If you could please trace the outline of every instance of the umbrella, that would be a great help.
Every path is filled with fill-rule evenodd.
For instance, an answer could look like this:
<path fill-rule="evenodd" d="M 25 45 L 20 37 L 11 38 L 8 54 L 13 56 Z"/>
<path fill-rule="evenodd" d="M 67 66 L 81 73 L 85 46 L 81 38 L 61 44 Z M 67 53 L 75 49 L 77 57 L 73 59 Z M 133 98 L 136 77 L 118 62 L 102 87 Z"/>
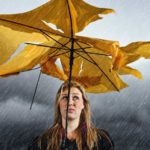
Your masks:
<path fill-rule="evenodd" d="M 127 84 L 122 81 L 118 75 L 131 74 L 139 78 L 143 78 L 139 71 L 128 66 L 131 63 L 142 57 L 149 58 L 150 56 L 150 42 L 134 42 L 122 48 L 117 41 L 113 41 L 80 36 L 75 35 L 81 31 L 90 23 L 103 18 L 99 15 L 109 14 L 115 11 L 107 8 L 99 8 L 88 4 L 81 0 L 52 0 L 35 9 L 25 13 L 6 15 L 0 15 L 0 34 L 2 35 L 0 39 L 0 55 L 2 56 L 0 59 L 0 76 L 3 77 L 25 71 L 33 69 L 41 68 L 41 72 L 56 77 L 62 80 L 69 80 L 69 83 L 73 79 L 81 83 L 85 87 L 88 92 L 93 92 L 98 93 L 103 92 L 118 91 L 123 88 L 127 87 Z M 28 45 L 24 47 L 22 51 L 18 52 L 16 50 L 21 43 Z M 57 61 L 58 59 L 61 63 L 61 67 L 58 66 Z M 51 24 L 55 25 L 57 29 L 52 28 Z M 70 84 L 69 84 L 68 97 L 70 93 Z M 38 82 L 41 75 L 41 73 L 39 75 Z M 66 120 L 66 129 L 67 127 L 67 118 Z M 35 68 L 33 68 L 38 65 L 41 65 Z"/>
<path fill-rule="evenodd" d="M 76 5 L 77 1 L 69 0 L 70 1 L 64 0 L 59 1 L 53 0 L 31 11 L 25 13 L 12 15 L 0 15 L 0 22 L 1 24 L 0 29 L 1 37 L 0 41 L 1 49 L 0 53 L 2 57 L 0 59 L 0 64 L 2 64 L 0 70 L 0 75 L 4 76 L 13 74 L 30 69 L 37 65 L 42 63 L 47 59 L 48 63 L 42 65 L 42 72 L 49 74 L 60 79 L 66 80 L 68 77 L 68 69 L 67 67 L 68 63 L 66 57 L 60 61 L 63 63 L 63 71 L 54 63 L 60 55 L 67 54 L 67 48 L 69 54 L 71 51 L 71 42 L 75 51 L 76 48 L 75 54 L 79 56 L 95 65 L 99 62 L 101 65 L 100 67 L 98 64 L 94 71 L 88 72 L 87 71 L 91 64 L 86 62 L 86 65 L 81 59 L 79 64 L 77 60 L 74 64 L 74 69 L 76 63 L 78 67 L 77 71 L 73 71 L 73 78 L 79 82 L 85 85 L 87 91 L 92 92 L 106 92 L 121 89 L 128 86 L 120 80 L 118 74 L 132 74 L 140 78 L 142 77 L 139 72 L 126 65 L 136 60 L 142 56 L 149 58 L 149 42 L 141 42 L 133 43 L 125 47 L 120 47 L 119 42 L 78 36 L 77 37 L 75 33 L 82 31 L 88 24 L 99 19 L 103 19 L 98 14 L 106 14 L 114 12 L 114 10 L 106 8 L 98 8 L 90 5 L 80 0 Z M 27 42 L 34 42 L 41 43 L 41 45 L 37 44 L 39 46 L 44 46 L 40 47 L 28 46 L 18 54 L 16 50 L 19 44 Z M 62 32 L 52 29 L 49 25 L 49 23 L 53 23 L 59 30 L 60 28 Z M 100 61 L 104 62 L 104 58 L 106 63 L 103 65 Z M 95 58 L 97 56 L 98 62 L 96 62 Z M 82 65 L 82 75 L 80 69 Z M 51 57 L 50 61 L 46 58 Z M 107 71 L 106 70 L 105 66 L 108 66 Z M 97 72 L 100 72 L 98 78 Z M 45 67 L 49 65 L 48 64 L 52 67 Z M 34 43 L 32 43 L 32 45 L 37 45 Z M 58 49 L 55 52 L 54 49 Z M 18 66 L 18 61 L 20 63 Z"/>

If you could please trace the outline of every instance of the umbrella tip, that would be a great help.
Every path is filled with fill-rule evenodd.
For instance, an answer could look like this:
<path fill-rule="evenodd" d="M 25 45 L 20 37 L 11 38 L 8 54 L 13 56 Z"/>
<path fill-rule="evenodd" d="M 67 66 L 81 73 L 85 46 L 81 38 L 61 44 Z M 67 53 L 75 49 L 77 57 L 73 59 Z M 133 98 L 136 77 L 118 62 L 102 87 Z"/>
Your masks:
<path fill-rule="evenodd" d="M 32 108 L 32 104 L 31 102 L 30 109 L 31 111 Z"/>

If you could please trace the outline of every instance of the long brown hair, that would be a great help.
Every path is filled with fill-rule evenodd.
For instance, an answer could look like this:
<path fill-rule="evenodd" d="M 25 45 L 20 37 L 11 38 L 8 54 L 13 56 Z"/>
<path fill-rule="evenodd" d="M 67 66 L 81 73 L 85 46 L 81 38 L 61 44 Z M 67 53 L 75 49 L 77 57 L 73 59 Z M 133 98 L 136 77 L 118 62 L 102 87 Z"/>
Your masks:
<path fill-rule="evenodd" d="M 83 142 L 85 142 L 89 150 L 91 150 L 94 145 L 97 145 L 97 129 L 93 127 L 91 120 L 91 114 L 89 102 L 86 95 L 84 88 L 78 83 L 74 81 L 71 81 L 70 88 L 74 87 L 78 89 L 79 89 L 82 94 L 82 96 L 84 103 L 84 108 L 81 113 L 79 126 L 76 131 L 77 133 L 76 141 L 78 149 L 78 150 L 82 150 Z M 62 139 L 62 134 L 61 136 L 60 131 L 62 128 L 62 119 L 59 106 L 59 99 L 61 92 L 67 89 L 68 89 L 68 81 L 65 81 L 60 87 L 56 95 L 55 106 L 55 113 L 53 126 L 45 133 L 45 135 L 48 139 L 48 145 L 47 150 L 59 150 L 61 145 Z M 83 135 L 82 134 L 81 127 L 83 123 L 85 124 L 86 128 L 86 137 L 82 138 Z"/>

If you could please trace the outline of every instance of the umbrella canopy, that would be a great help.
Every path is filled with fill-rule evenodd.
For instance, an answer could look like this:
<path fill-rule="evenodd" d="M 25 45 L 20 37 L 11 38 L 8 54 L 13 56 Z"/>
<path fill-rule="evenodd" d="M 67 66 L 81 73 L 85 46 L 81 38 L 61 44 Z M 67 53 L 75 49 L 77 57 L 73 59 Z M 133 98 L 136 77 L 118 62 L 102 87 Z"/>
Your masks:
<path fill-rule="evenodd" d="M 88 92 L 106 92 L 119 90 L 127 86 L 119 77 L 119 75 L 130 74 L 142 79 L 141 73 L 139 71 L 132 68 L 127 65 L 135 61 L 141 57 L 150 58 L 150 42 L 134 42 L 124 47 L 120 47 L 119 42 L 80 36 L 76 36 L 76 33 L 81 31 L 90 23 L 102 18 L 102 15 L 114 12 L 114 10 L 106 8 L 99 8 L 91 5 L 81 0 L 52 0 L 35 9 L 25 13 L 5 15 L 0 15 L 0 35 L 1 33 L 0 42 L 0 76 L 4 77 L 9 75 L 16 74 L 23 71 L 30 70 L 37 65 L 40 64 L 42 72 L 66 81 L 69 77 L 69 58 L 72 63 L 74 58 L 74 66 L 72 70 L 72 78 L 83 84 Z M 17 51 L 18 46 L 23 43 L 31 44 L 27 46 L 21 51 Z M 62 66 L 61 69 L 55 62 L 59 58 Z M 58 30 L 51 28 L 50 24 L 55 25 Z"/>
<path fill-rule="evenodd" d="M 75 48 L 73 48 L 76 54 L 78 59 L 74 61 L 73 78 L 84 85 L 89 92 L 106 92 L 121 89 L 128 86 L 119 79 L 118 74 L 132 74 L 140 78 L 141 78 L 141 74 L 136 70 L 126 66 L 128 64 L 136 60 L 142 56 L 149 58 L 149 42 L 136 42 L 124 47 L 119 47 L 119 42 L 86 37 L 76 36 L 75 33 L 82 31 L 88 24 L 102 18 L 100 15 L 106 14 L 114 12 L 114 10 L 106 8 L 98 8 L 90 5 L 81 0 L 78 1 L 74 0 L 53 0 L 35 9 L 25 13 L 9 15 L 0 15 L 0 31 L 1 35 L 0 44 L 1 48 L 0 52 L 1 56 L 0 61 L 1 64 L 0 69 L 0 75 L 5 76 L 23 71 L 28 70 L 39 64 L 47 63 L 46 65 L 42 65 L 42 72 L 49 74 L 60 79 L 65 80 L 68 78 L 68 73 L 69 68 L 67 68 L 68 61 L 66 55 L 68 49 L 68 55 L 71 48 L 71 38 L 74 37 L 75 41 Z M 35 42 L 40 43 L 44 47 L 28 46 L 19 53 L 16 52 L 17 47 L 21 44 L 27 42 Z M 55 62 L 59 57 L 64 69 L 60 69 Z M 61 29 L 61 32 L 50 27 L 49 23 L 56 25 L 57 29 Z M 95 66 L 91 72 L 86 71 L 93 65 Z M 57 49 L 57 56 L 55 53 L 55 49 Z M 82 67 L 82 75 L 81 72 L 81 65 Z M 50 58 L 52 54 L 53 58 Z M 46 62 L 45 60 L 50 59 Z"/>
<path fill-rule="evenodd" d="M 0 15 L 1 29 L 2 34 L 6 37 L 9 37 L 9 35 L 13 35 L 9 39 L 13 42 L 8 42 L 6 43 L 5 39 L 1 41 L 1 45 L 4 45 L 1 51 L 1 56 L 2 56 L 1 60 L 0 75 L 16 74 L 16 73 L 33 68 L 36 64 L 43 62 L 43 59 L 49 57 L 51 52 L 54 48 L 61 49 L 68 48 L 69 52 L 71 45 L 64 46 L 65 42 L 71 43 L 73 41 L 69 40 L 76 35 L 74 34 L 82 30 L 90 23 L 97 20 L 102 18 L 99 14 L 107 14 L 113 12 L 113 9 L 103 8 L 98 8 L 90 5 L 80 0 L 78 2 L 73 0 L 66 1 L 66 0 L 54 0 L 49 2 L 31 11 L 24 13 L 20 14 L 8 15 Z M 31 41 L 38 42 L 48 41 L 48 47 L 39 48 L 35 47 L 28 46 L 22 51 L 18 54 L 12 56 L 15 52 L 19 44 L 26 42 L 33 42 Z M 55 66 L 55 71 L 53 68 L 52 74 L 58 74 L 57 71 L 62 73 L 54 63 L 54 58 L 53 61 L 53 65 L 51 65 L 51 68 Z M 49 26 L 49 22 L 55 24 L 57 28 L 62 30 L 63 33 L 53 29 Z M 85 43 L 86 47 L 93 47 L 86 44 L 89 40 L 84 37 L 78 37 L 80 42 L 85 40 Z M 100 44 L 104 46 L 103 52 L 109 46 L 111 50 L 112 49 L 111 42 L 107 42 L 110 46 L 103 43 Z M 116 90 L 120 89 L 123 85 L 115 87 L 115 83 L 111 83 Z M 96 77 L 95 85 L 101 82 L 97 80 L 101 77 Z M 84 83 L 89 87 L 94 84 Z M 67 79 L 66 75 L 63 75 L 63 79 Z M 105 75 L 108 80 L 112 81 Z M 83 50 L 81 47 L 77 49 Z M 19 37 L 13 40 L 14 37 Z M 85 75 L 82 75 L 83 80 Z M 102 91 L 107 91 L 106 89 Z M 59 79 L 60 77 L 62 74 L 60 74 Z M 74 77 L 77 78 L 77 75 Z M 42 71 L 46 73 L 48 72 Z M 103 70 L 100 71 L 103 72 Z"/>

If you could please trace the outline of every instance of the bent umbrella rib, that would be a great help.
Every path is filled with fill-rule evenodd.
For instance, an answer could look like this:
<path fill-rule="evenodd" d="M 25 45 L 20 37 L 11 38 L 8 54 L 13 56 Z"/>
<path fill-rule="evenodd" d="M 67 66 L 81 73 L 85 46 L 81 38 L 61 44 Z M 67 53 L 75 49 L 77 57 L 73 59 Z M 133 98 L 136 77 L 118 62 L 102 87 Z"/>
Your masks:
<path fill-rule="evenodd" d="M 83 49 L 83 50 L 88 57 L 92 60 L 93 64 L 95 64 L 97 67 L 105 76 L 110 82 L 117 91 L 119 91 L 119 90 L 113 82 L 107 75 L 100 67 L 88 53 Z M 75 43 L 82 49 L 81 45 L 77 42 Z"/>

